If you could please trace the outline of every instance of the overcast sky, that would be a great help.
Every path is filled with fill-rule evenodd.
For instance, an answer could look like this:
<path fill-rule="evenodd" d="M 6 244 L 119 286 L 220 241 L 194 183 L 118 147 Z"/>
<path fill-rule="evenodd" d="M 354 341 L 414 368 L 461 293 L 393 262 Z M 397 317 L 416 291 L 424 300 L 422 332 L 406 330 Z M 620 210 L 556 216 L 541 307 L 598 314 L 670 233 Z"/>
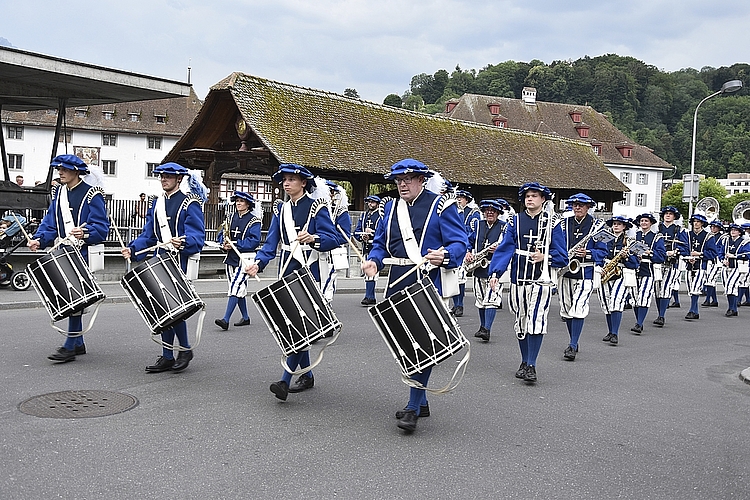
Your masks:
<path fill-rule="evenodd" d="M 192 66 L 192 82 L 200 98 L 205 98 L 210 86 L 236 71 L 306 87 L 341 93 L 347 88 L 356 88 L 361 98 L 381 103 L 388 93 L 404 94 L 413 75 L 456 68 L 475 69 L 509 60 L 550 62 L 612 53 L 634 57 L 665 71 L 750 62 L 750 1 L 640 0 L 607 1 L 517 0 L 405 0 L 399 1 L 265 0 L 70 0 L 63 2 L 32 0 L 0 0 L 0 36 L 17 48 L 81 62 L 187 82 L 187 67 Z"/>

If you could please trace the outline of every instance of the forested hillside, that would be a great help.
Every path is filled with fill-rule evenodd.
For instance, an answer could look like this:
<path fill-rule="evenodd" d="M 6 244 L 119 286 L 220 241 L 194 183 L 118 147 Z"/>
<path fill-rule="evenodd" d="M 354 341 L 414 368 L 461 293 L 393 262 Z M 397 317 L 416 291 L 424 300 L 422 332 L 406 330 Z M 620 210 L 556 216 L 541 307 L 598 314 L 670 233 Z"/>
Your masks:
<path fill-rule="evenodd" d="M 724 82 L 735 79 L 743 81 L 743 87 L 739 92 L 714 97 L 701 105 L 698 115 L 698 128 L 696 152 L 696 172 L 722 179 L 729 172 L 750 172 L 750 64 L 735 64 L 730 67 L 687 69 L 669 73 L 631 57 L 604 55 L 597 57 L 586 57 L 573 61 L 556 61 L 549 64 L 536 60 L 527 63 L 510 61 L 488 66 L 478 71 L 456 68 L 451 74 L 442 68 L 432 75 L 422 74 L 413 77 L 408 91 L 402 96 L 390 94 L 383 103 L 431 113 L 443 112 L 446 100 L 468 93 L 520 98 L 523 86 L 536 86 L 538 101 L 587 105 L 604 114 L 621 130 L 638 143 L 652 148 L 658 156 L 677 166 L 677 176 L 690 171 L 692 131 L 695 107 L 703 98 L 720 89 Z"/>

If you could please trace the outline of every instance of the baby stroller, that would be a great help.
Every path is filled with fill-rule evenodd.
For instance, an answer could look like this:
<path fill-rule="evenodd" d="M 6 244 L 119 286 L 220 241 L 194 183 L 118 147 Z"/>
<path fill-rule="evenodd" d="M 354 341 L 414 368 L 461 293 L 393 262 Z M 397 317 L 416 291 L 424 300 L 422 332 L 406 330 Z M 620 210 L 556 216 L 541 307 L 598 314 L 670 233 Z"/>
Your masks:
<path fill-rule="evenodd" d="M 3 227 L 0 231 L 0 287 L 6 287 L 10 285 L 12 289 L 17 291 L 26 290 L 30 287 L 31 281 L 23 268 L 14 272 L 12 265 L 6 260 L 13 252 L 26 243 L 26 239 L 22 237 L 18 238 L 22 223 L 26 229 L 31 225 L 26 223 L 26 218 L 18 214 L 7 214 L 0 221 Z"/>

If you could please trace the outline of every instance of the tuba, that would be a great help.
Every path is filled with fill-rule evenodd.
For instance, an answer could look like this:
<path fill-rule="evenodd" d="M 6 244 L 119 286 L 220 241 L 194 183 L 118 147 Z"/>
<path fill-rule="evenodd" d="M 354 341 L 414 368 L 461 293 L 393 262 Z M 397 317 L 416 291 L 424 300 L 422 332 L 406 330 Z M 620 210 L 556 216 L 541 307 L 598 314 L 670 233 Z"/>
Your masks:
<path fill-rule="evenodd" d="M 716 220 L 719 216 L 720 210 L 720 206 L 719 201 L 712 197 L 705 197 L 696 203 L 696 211 L 702 213 L 706 217 L 709 222 Z"/>
<path fill-rule="evenodd" d="M 735 206 L 732 212 L 732 219 L 734 223 L 741 225 L 750 222 L 750 200 L 742 201 Z"/>

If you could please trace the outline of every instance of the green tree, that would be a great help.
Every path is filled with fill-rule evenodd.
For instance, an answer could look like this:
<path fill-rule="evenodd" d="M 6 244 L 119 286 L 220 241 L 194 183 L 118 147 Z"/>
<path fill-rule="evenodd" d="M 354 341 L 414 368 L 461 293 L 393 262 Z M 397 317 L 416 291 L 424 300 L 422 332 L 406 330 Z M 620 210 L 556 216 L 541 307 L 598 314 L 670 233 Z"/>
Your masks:
<path fill-rule="evenodd" d="M 359 99 L 360 97 L 356 89 L 348 88 L 344 90 L 344 95 L 348 97 L 353 98 Z"/>
<path fill-rule="evenodd" d="M 401 108 L 402 106 L 402 102 L 401 97 L 396 94 L 390 94 L 384 98 L 383 104 L 394 107 Z"/>

